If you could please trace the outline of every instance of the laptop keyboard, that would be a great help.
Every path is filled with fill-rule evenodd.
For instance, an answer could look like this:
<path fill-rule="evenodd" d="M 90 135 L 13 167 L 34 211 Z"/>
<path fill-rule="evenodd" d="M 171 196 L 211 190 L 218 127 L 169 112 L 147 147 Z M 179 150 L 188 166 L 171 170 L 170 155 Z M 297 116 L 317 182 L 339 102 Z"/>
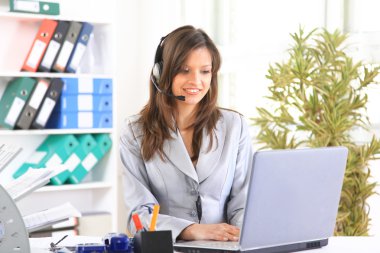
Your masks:
<path fill-rule="evenodd" d="M 221 241 L 181 241 L 183 242 L 178 242 L 173 246 L 184 247 L 193 247 L 211 249 L 222 249 L 235 250 L 239 250 L 240 248 L 239 243 L 237 242 L 225 241 L 227 242 Z"/>

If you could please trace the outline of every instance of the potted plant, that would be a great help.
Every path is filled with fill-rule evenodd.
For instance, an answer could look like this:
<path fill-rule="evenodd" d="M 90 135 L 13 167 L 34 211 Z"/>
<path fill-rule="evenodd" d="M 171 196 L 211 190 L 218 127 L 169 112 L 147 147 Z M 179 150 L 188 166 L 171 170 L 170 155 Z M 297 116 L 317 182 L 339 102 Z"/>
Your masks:
<path fill-rule="evenodd" d="M 283 63 L 276 63 L 269 68 L 267 78 L 271 80 L 268 98 L 268 108 L 257 107 L 258 116 L 253 119 L 253 124 L 259 127 L 257 142 L 265 149 L 291 149 L 299 147 L 347 146 L 349 153 L 335 230 L 335 235 L 368 235 L 369 225 L 369 207 L 367 203 L 368 198 L 375 193 L 374 189 L 377 183 L 370 183 L 371 172 L 369 166 L 369 161 L 377 158 L 380 152 L 380 144 L 378 139 L 373 136 L 371 142 L 358 144 L 354 140 L 351 133 L 358 128 L 368 130 L 369 122 L 366 112 L 367 96 L 365 92 L 368 85 L 375 83 L 374 79 L 379 74 L 379 67 L 368 66 L 361 62 L 355 62 L 346 52 L 347 35 L 337 31 L 331 33 L 324 29 L 315 29 L 309 33 L 305 33 L 301 27 L 298 33 L 291 34 L 294 43 L 289 50 L 289 59 Z"/>

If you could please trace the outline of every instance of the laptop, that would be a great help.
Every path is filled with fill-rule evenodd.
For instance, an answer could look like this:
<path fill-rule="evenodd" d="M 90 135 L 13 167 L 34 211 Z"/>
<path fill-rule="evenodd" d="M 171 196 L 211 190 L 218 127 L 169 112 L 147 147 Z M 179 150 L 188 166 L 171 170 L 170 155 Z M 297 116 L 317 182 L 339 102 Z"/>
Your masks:
<path fill-rule="evenodd" d="M 175 249 L 180 252 L 223 252 L 267 253 L 290 252 L 318 248 L 328 245 L 328 238 L 333 235 L 346 165 L 348 149 L 344 147 L 328 147 L 326 148 L 317 148 L 286 150 L 258 151 L 254 154 L 253 165 L 247 196 L 243 222 L 240 235 L 239 242 L 197 241 L 180 241 L 174 244 Z"/>

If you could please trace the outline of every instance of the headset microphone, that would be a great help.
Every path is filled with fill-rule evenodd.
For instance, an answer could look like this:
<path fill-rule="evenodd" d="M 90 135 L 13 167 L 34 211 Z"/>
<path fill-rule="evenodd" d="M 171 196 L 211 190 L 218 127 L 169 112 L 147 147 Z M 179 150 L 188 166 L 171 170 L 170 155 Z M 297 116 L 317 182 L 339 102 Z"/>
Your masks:
<path fill-rule="evenodd" d="M 151 80 L 153 84 L 157 90 L 159 92 L 163 94 L 168 96 L 173 97 L 181 101 L 185 101 L 185 96 L 176 96 L 173 94 L 168 93 L 161 90 L 158 86 L 155 80 L 154 79 L 153 75 L 151 75 Z"/>
<path fill-rule="evenodd" d="M 154 66 L 153 67 L 151 76 L 151 80 L 153 84 L 157 90 L 159 92 L 170 97 L 173 97 L 181 101 L 185 101 L 185 96 L 176 96 L 173 94 L 165 92 L 158 87 L 158 83 L 157 83 L 160 78 L 160 77 L 162 70 L 163 65 L 162 54 L 163 49 L 162 48 L 162 44 L 164 40 L 167 36 L 163 36 L 165 37 L 162 37 L 156 51 L 154 62 Z"/>

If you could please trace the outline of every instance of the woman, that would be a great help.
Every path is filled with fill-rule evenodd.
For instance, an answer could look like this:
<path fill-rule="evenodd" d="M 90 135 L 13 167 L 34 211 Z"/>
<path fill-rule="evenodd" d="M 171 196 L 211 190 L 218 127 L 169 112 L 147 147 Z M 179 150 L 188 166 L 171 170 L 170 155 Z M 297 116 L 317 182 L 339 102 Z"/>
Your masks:
<path fill-rule="evenodd" d="M 128 227 L 131 232 L 135 231 L 131 217 L 132 213 L 138 213 L 145 228 L 149 227 L 151 209 L 155 203 L 161 205 L 157 223 L 157 230 L 172 230 L 173 239 L 234 241 L 238 240 L 245 202 L 245 197 L 252 161 L 253 152 L 247 125 L 241 115 L 233 111 L 221 109 L 216 106 L 218 91 L 217 75 L 221 62 L 219 53 L 215 45 L 205 32 L 190 26 L 183 26 L 162 38 L 158 46 L 151 78 L 150 99 L 139 115 L 128 117 L 121 138 L 121 156 L 124 167 L 124 186 L 125 200 L 128 211 Z"/>

